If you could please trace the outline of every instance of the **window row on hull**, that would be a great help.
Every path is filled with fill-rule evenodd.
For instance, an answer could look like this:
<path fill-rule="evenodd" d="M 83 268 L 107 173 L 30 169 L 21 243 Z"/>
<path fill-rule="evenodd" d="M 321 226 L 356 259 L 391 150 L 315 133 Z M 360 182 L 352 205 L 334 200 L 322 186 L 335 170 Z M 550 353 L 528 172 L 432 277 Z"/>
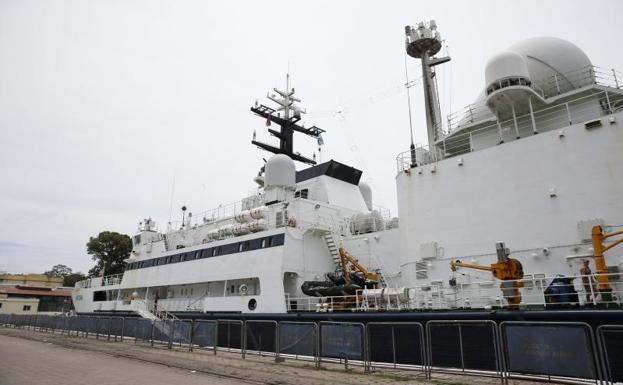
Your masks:
<path fill-rule="evenodd" d="M 197 250 L 189 251 L 167 256 L 140 261 L 129 263 L 126 270 L 132 270 L 188 261 L 219 256 L 260 249 L 284 245 L 285 233 L 275 235 L 221 245 Z"/>

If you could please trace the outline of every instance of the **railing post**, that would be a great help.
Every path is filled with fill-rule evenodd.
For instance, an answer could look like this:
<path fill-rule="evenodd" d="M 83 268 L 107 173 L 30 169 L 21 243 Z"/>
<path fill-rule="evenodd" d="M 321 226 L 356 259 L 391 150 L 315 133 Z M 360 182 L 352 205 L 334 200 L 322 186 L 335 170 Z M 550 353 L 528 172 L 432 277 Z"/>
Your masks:
<path fill-rule="evenodd" d="M 557 90 L 557 94 L 560 94 L 561 92 L 559 83 L 558 78 L 556 73 L 554 76 L 556 88 Z"/>
<path fill-rule="evenodd" d="M 532 103 L 532 97 L 530 97 L 528 98 L 529 104 L 529 108 L 532 126 L 533 132 L 533 134 L 537 134 L 538 132 L 536 126 L 535 120 Z"/>
<path fill-rule="evenodd" d="M 496 112 L 496 120 L 498 133 L 499 139 L 499 143 L 497 144 L 501 144 L 504 143 L 504 142 L 502 134 L 502 130 L 500 120 L 498 115 Z"/>
<path fill-rule="evenodd" d="M 613 113 L 612 108 L 609 97 L 608 91 L 606 90 L 605 92 L 607 104 L 608 106 L 608 110 L 609 114 L 611 114 Z"/>
<path fill-rule="evenodd" d="M 511 106 L 514 125 L 516 135 L 516 139 L 520 139 L 519 131 L 518 126 L 516 114 L 514 106 L 514 103 L 512 103 Z"/>
<path fill-rule="evenodd" d="M 569 106 L 568 102 L 564 104 L 566 105 L 565 106 L 568 118 L 569 124 L 570 125 L 574 124 L 572 122 Z"/>
<path fill-rule="evenodd" d="M 470 152 L 473 152 L 473 140 L 472 133 L 473 132 L 469 131 L 469 146 Z"/>
<path fill-rule="evenodd" d="M 617 78 L 615 69 L 612 69 L 612 71 L 616 87 L 617 89 L 621 88 L 619 86 L 618 80 Z"/>

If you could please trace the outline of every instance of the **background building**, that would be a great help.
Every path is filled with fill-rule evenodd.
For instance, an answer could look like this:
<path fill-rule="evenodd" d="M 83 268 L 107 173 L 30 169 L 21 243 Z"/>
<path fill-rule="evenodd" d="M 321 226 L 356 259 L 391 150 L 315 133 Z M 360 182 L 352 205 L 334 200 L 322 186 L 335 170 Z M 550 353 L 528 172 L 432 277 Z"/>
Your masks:
<path fill-rule="evenodd" d="M 63 277 L 49 277 L 43 274 L 16 274 L 0 273 L 0 285 L 20 285 L 55 288 L 63 286 Z"/>

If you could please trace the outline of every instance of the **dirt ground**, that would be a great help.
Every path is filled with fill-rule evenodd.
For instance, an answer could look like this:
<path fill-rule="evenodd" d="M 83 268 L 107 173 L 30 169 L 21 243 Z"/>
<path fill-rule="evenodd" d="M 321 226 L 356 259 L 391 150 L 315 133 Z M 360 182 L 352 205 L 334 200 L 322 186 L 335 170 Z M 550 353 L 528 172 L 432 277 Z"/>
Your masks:
<path fill-rule="evenodd" d="M 357 385 L 380 384 L 450 384 L 459 385 L 470 384 L 483 385 L 500 384 L 500 378 L 433 373 L 432 379 L 426 379 L 422 372 L 412 371 L 399 371 L 392 369 L 373 369 L 372 373 L 366 375 L 360 367 L 350 367 L 346 369 L 341 365 L 323 362 L 321 369 L 316 369 L 313 362 L 288 359 L 277 364 L 274 358 L 249 354 L 243 360 L 239 353 L 200 351 L 189 352 L 185 349 L 168 349 L 163 346 L 150 347 L 149 344 L 131 341 L 117 342 L 78 337 L 27 330 L 0 327 L 0 385 L 46 384 L 81 385 L 85 383 L 113 385 L 120 384 L 152 385 L 163 384 L 210 384 L 219 385 L 242 384 L 348 384 Z M 510 381 L 510 384 L 519 384 L 519 381 Z"/>

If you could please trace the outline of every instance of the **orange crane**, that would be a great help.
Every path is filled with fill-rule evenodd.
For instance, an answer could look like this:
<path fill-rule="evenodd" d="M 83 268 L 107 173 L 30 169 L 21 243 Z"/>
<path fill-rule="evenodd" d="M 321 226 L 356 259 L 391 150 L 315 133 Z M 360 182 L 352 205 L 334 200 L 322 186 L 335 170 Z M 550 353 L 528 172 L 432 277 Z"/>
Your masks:
<path fill-rule="evenodd" d="M 604 244 L 604 240 L 619 235 L 623 235 L 623 230 L 606 234 L 604 235 L 603 230 L 601 226 L 594 226 L 592 229 L 592 243 L 594 251 L 596 270 L 596 279 L 598 283 L 599 291 L 602 296 L 602 301 L 607 302 L 612 301 L 611 292 L 612 290 L 609 283 L 608 272 L 608 267 L 605 260 L 604 253 L 619 244 L 623 243 L 623 238 L 613 241 L 608 244 Z"/>
<path fill-rule="evenodd" d="M 340 261 L 342 268 L 342 275 L 345 281 L 348 282 L 350 281 L 350 272 L 358 272 L 362 273 L 365 280 L 374 282 L 374 285 L 377 286 L 379 281 L 379 275 L 374 273 L 370 273 L 366 268 L 359 264 L 358 260 L 352 256 L 342 247 L 339 248 Z"/>
<path fill-rule="evenodd" d="M 462 262 L 458 260 L 450 262 L 451 271 L 456 272 L 458 268 L 466 268 L 486 271 L 490 271 L 495 278 L 503 281 L 500 285 L 503 295 L 508 303 L 508 308 L 513 309 L 518 308 L 522 298 L 519 289 L 524 286 L 524 282 L 519 282 L 524 276 L 522 264 L 517 259 L 509 258 L 509 251 L 505 246 L 503 242 L 498 242 L 496 246 L 498 261 L 488 266 Z"/>

